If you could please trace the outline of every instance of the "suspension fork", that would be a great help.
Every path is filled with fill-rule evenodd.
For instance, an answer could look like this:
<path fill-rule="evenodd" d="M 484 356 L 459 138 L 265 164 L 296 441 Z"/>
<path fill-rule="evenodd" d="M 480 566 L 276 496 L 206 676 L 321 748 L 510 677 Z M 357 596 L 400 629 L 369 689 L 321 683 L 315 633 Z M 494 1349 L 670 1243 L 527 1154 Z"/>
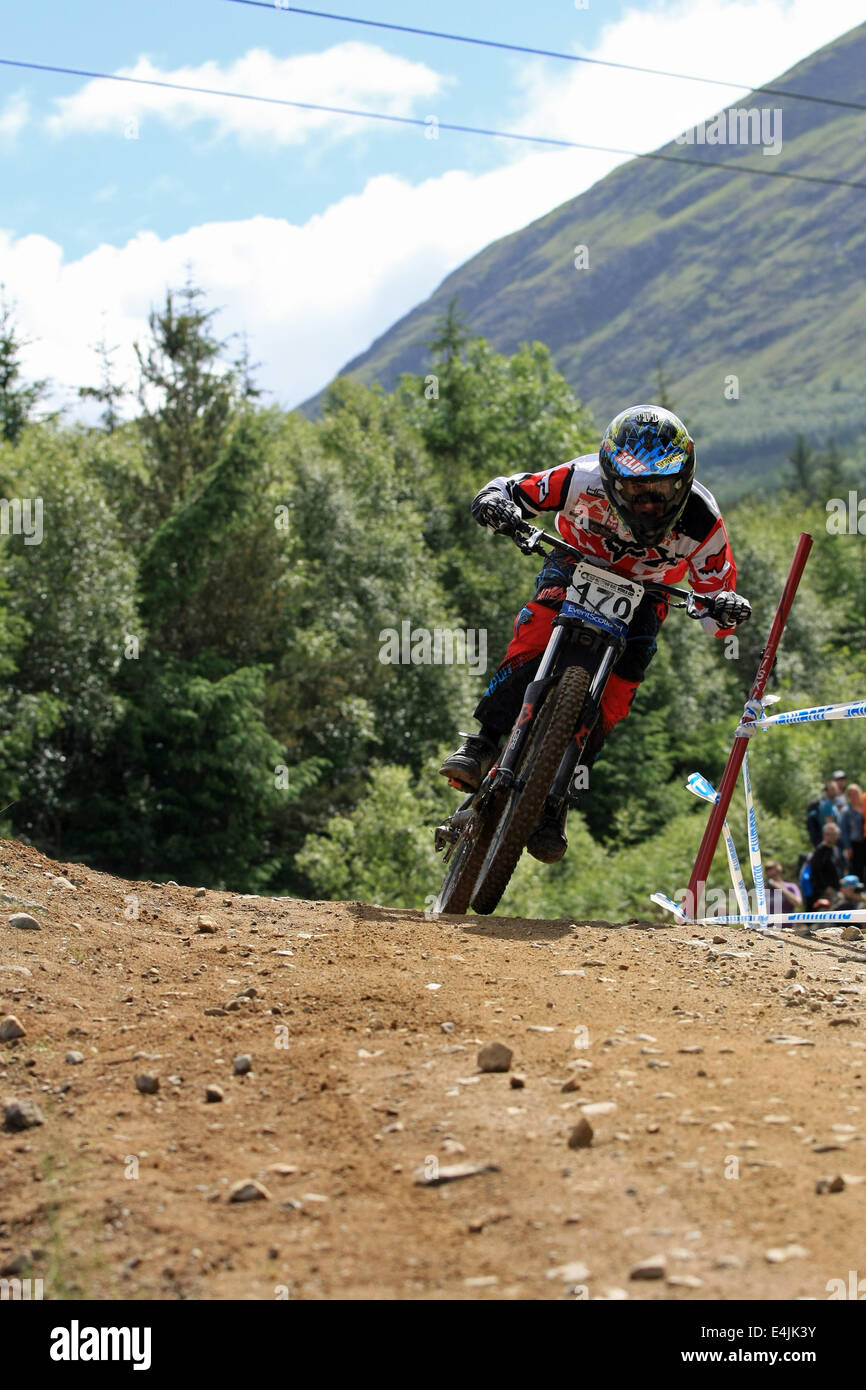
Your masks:
<path fill-rule="evenodd" d="M 499 763 L 495 778 L 497 785 L 509 785 L 513 782 L 514 772 L 524 741 L 534 719 L 541 695 L 549 686 L 553 666 L 564 636 L 564 627 L 554 627 L 533 681 L 528 685 L 521 710 Z"/>
<path fill-rule="evenodd" d="M 546 809 L 551 814 L 558 815 L 566 799 L 573 774 L 583 753 L 590 735 L 598 719 L 601 701 L 608 677 L 618 654 L 612 644 L 605 651 L 590 684 L 584 705 L 580 724 L 563 756 L 547 796 Z"/>

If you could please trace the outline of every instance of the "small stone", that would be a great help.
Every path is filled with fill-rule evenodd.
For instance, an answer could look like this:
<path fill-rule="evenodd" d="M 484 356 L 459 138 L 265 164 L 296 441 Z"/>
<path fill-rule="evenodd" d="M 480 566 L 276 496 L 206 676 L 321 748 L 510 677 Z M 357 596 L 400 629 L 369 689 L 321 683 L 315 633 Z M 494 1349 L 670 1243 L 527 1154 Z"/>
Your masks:
<path fill-rule="evenodd" d="M 4 1128 L 9 1132 L 19 1132 L 45 1123 L 45 1118 L 39 1107 L 33 1102 L 28 1100 L 7 1102 L 4 1106 Z"/>
<path fill-rule="evenodd" d="M 846 1185 L 845 1180 L 842 1175 L 838 1175 L 829 1182 L 828 1191 L 831 1193 L 837 1193 L 845 1190 Z"/>
<path fill-rule="evenodd" d="M 511 1075 L 509 1084 L 512 1089 L 522 1089 L 525 1087 L 526 1081 L 524 1076 L 516 1073 Z"/>
<path fill-rule="evenodd" d="M 84 1055 L 80 1052 L 76 1050 L 71 1050 L 66 1053 L 65 1060 L 68 1065 L 81 1065 L 85 1060 Z"/>
<path fill-rule="evenodd" d="M 481 1071 L 486 1073 L 501 1072 L 507 1072 L 510 1067 L 513 1055 L 512 1050 L 502 1043 L 492 1042 L 483 1046 L 479 1051 L 477 1057 L 477 1063 Z"/>
<path fill-rule="evenodd" d="M 269 1165 L 269 1171 L 280 1177 L 286 1177 L 295 1175 L 298 1171 L 297 1166 L 285 1163 L 277 1163 Z"/>
<path fill-rule="evenodd" d="M 25 1029 L 17 1017 L 10 1015 L 3 1018 L 0 1022 L 0 1041 L 6 1042 L 18 1039 L 25 1036 Z"/>
<path fill-rule="evenodd" d="M 792 979 L 796 978 L 797 974 L 797 970 L 793 965 L 785 972 L 784 979 Z"/>
<path fill-rule="evenodd" d="M 765 1260 L 769 1263 L 776 1264 L 785 1262 L 790 1259 L 795 1258 L 807 1258 L 808 1252 L 805 1248 L 798 1244 L 790 1244 L 789 1246 L 773 1248 L 765 1252 Z"/>
<path fill-rule="evenodd" d="M 562 1085 L 561 1090 L 564 1093 L 569 1093 L 577 1091 L 581 1088 L 581 1083 L 578 1077 L 572 1077 Z"/>
<path fill-rule="evenodd" d="M 584 1263 L 575 1261 L 551 1268 L 546 1273 L 547 1279 L 558 1279 L 565 1283 L 584 1283 L 590 1276 L 590 1270 Z"/>
<path fill-rule="evenodd" d="M 11 914 L 8 920 L 11 927 L 23 930 L 33 930 L 37 931 L 41 930 L 41 925 L 33 916 L 27 913 L 20 912 Z"/>
<path fill-rule="evenodd" d="M 679 1048 L 677 1052 L 684 1054 L 699 1054 L 703 1052 L 703 1047 L 700 1045 L 688 1045 Z"/>
<path fill-rule="evenodd" d="M 841 936 L 843 940 L 851 941 L 862 940 L 863 934 L 854 924 L 847 924 L 842 931 Z"/>
<path fill-rule="evenodd" d="M 227 1009 L 220 1007 L 212 1007 L 204 1010 L 204 1015 L 211 1017 L 222 1017 L 227 1016 Z"/>
<path fill-rule="evenodd" d="M 607 1102 L 584 1103 L 580 1107 L 582 1114 L 586 1116 L 604 1116 L 615 1112 L 617 1108 L 616 1102 Z"/>
<path fill-rule="evenodd" d="M 158 1077 L 148 1073 L 142 1073 L 135 1077 L 135 1084 L 138 1091 L 143 1094 L 156 1094 L 159 1089 L 159 1082 Z"/>
<path fill-rule="evenodd" d="M 238 1054 L 233 1059 L 233 1070 L 236 1075 L 244 1075 L 250 1072 L 252 1068 L 252 1057 L 248 1054 Z"/>
<path fill-rule="evenodd" d="M 54 885 L 73 891 L 77 891 L 75 885 L 67 878 L 60 876 L 55 876 L 53 880 Z"/>
<path fill-rule="evenodd" d="M 713 1269 L 733 1269 L 741 1267 L 741 1261 L 736 1255 L 723 1255 L 714 1260 Z"/>
<path fill-rule="evenodd" d="M 442 1184 L 488 1173 L 500 1172 L 499 1165 L 492 1163 L 476 1164 L 467 1163 L 442 1167 L 437 1165 L 434 1171 L 428 1171 L 427 1166 L 417 1169 L 414 1176 L 414 1185 L 431 1186 L 437 1186 Z"/>
<path fill-rule="evenodd" d="M 682 1287 L 696 1289 L 703 1287 L 703 1282 L 699 1277 L 692 1275 L 673 1275 L 668 1277 L 667 1282 L 668 1287 Z"/>
<path fill-rule="evenodd" d="M 216 922 L 210 916 L 198 915 L 196 924 L 198 933 L 203 934 L 214 934 L 218 930 Z"/>
<path fill-rule="evenodd" d="M 448 1034 L 452 1034 L 456 1031 L 456 1026 L 452 1021 L 441 1022 L 440 1028 L 441 1032 Z"/>
<path fill-rule="evenodd" d="M 571 1130 L 568 1140 L 568 1147 L 572 1149 L 579 1149 L 591 1146 L 594 1133 L 592 1126 L 586 1118 L 582 1117 L 578 1123 Z"/>
<path fill-rule="evenodd" d="M 718 934 L 713 936 L 712 940 L 712 944 L 716 945 L 727 944 L 726 938 Z"/>
<path fill-rule="evenodd" d="M 629 1272 L 629 1279 L 634 1280 L 654 1280 L 664 1278 L 666 1273 L 666 1260 L 664 1255 L 657 1255 L 636 1264 Z"/>
<path fill-rule="evenodd" d="M 206 888 L 202 887 L 195 888 L 194 896 L 197 898 L 201 898 L 205 897 L 207 892 Z"/>
<path fill-rule="evenodd" d="M 228 1199 L 230 1203 L 239 1203 L 253 1201 L 270 1200 L 270 1194 L 263 1184 L 255 1180 L 239 1180 L 231 1187 Z"/>
<path fill-rule="evenodd" d="M 207 1103 L 218 1103 L 222 1101 L 224 1097 L 224 1092 L 217 1084 L 211 1084 L 206 1087 L 205 1098 Z"/>

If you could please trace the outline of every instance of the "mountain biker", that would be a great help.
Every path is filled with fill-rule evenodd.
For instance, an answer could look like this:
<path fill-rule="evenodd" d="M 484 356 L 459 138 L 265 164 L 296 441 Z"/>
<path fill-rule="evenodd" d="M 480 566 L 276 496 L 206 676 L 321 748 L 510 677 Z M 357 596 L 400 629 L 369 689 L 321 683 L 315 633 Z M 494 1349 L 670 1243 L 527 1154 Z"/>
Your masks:
<path fill-rule="evenodd" d="M 526 517 L 553 511 L 558 533 L 595 564 L 626 576 L 674 584 L 687 575 L 694 594 L 688 601 L 708 633 L 724 638 L 751 615 L 750 602 L 736 593 L 736 567 L 718 505 L 709 490 L 694 481 L 696 449 L 684 425 L 672 412 L 654 405 L 634 405 L 619 413 L 606 429 L 599 450 L 541 472 L 493 478 L 472 501 L 472 513 L 478 524 L 508 535 L 526 527 Z M 510 732 L 564 599 L 575 560 L 564 550 L 552 551 L 536 579 L 535 596 L 517 613 L 510 645 L 474 713 L 482 728 L 444 761 L 439 771 L 462 790 L 474 791 L 496 759 L 502 739 Z M 581 761 L 589 768 L 617 722 L 625 717 L 656 648 L 656 636 L 669 608 L 667 597 L 645 594 L 628 630 L 625 648 L 608 679 L 597 724 L 590 735 Z M 566 851 L 567 801 L 558 814 L 546 806 L 526 847 L 541 862 L 557 862 Z M 713 597 L 713 617 L 699 601 L 701 595 Z"/>

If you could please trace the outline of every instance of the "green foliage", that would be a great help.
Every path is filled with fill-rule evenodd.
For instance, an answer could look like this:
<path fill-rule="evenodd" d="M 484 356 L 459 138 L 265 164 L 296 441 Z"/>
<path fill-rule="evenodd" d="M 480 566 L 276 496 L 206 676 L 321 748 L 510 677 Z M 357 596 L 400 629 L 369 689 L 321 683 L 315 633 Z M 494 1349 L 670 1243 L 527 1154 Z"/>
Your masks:
<path fill-rule="evenodd" d="M 151 317 L 152 343 L 141 352 L 143 413 L 124 424 L 115 419 L 117 395 L 107 375 L 99 428 L 28 423 L 0 446 L 0 479 L 7 498 L 41 499 L 43 536 L 37 545 L 20 533 L 0 537 L 0 803 L 0 827 L 50 852 L 128 875 L 426 907 L 442 881 L 431 832 L 456 801 L 436 768 L 463 728 L 505 648 L 515 613 L 532 593 L 537 565 L 470 520 L 470 498 L 493 475 L 552 467 L 596 445 L 590 417 L 538 342 L 503 356 L 464 331 L 455 304 L 432 335 L 430 371 L 404 380 L 391 395 L 346 378 L 333 383 L 319 421 L 257 404 L 245 355 L 233 362 L 192 286 Z M 658 652 L 628 719 L 618 726 L 592 771 L 591 788 L 570 816 L 570 854 L 556 867 L 522 860 L 500 911 L 520 915 L 660 919 L 648 896 L 684 888 L 707 813 L 682 788 L 691 770 L 719 779 L 800 530 L 809 529 L 816 541 L 771 683 L 789 707 L 866 695 L 866 566 L 861 537 L 828 530 L 825 496 L 792 487 L 734 508 L 727 517 L 740 572 L 738 587 L 754 601 L 754 617 L 732 643 L 713 640 L 674 611 L 661 629 Z M 866 778 L 863 724 L 854 722 L 770 732 L 754 741 L 753 770 L 766 852 L 782 856 L 791 872 L 805 839 L 804 806 L 834 765 Z M 803 440 L 801 477 L 847 486 L 852 459 Z M 421 635 L 464 633 L 476 633 L 476 664 L 425 658 Z M 718 856 L 711 884 L 727 887 L 725 860 Z"/>
<path fill-rule="evenodd" d="M 27 343 L 19 337 L 10 306 L 5 299 L 5 287 L 0 284 L 0 439 L 13 445 L 17 443 L 32 416 L 34 409 L 49 385 L 46 379 L 25 384 L 21 373 L 20 354 Z"/>

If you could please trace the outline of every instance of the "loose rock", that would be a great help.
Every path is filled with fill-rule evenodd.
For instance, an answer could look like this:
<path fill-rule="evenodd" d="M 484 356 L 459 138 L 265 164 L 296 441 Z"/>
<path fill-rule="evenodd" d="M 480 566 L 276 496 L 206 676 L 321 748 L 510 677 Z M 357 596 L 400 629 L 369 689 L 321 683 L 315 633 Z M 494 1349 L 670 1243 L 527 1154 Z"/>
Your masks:
<path fill-rule="evenodd" d="M 239 1180 L 231 1187 L 228 1200 L 232 1203 L 239 1203 L 252 1201 L 269 1200 L 270 1194 L 263 1184 L 255 1180 Z"/>
<path fill-rule="evenodd" d="M 196 923 L 198 934 L 214 934 L 218 930 L 217 925 L 213 918 L 203 915 L 198 915 Z"/>
<path fill-rule="evenodd" d="M 499 1165 L 494 1163 L 476 1164 L 467 1163 L 442 1167 L 438 1166 L 428 1175 L 427 1166 L 417 1169 L 414 1175 L 414 1185 L 431 1186 L 437 1186 L 442 1184 L 488 1173 L 500 1172 Z"/>
<path fill-rule="evenodd" d="M 11 914 L 8 920 L 11 927 L 23 930 L 33 930 L 37 931 L 41 930 L 41 925 L 33 916 L 27 913 L 20 912 Z"/>
<path fill-rule="evenodd" d="M 586 1118 L 582 1117 L 578 1123 L 572 1128 L 568 1140 L 568 1147 L 572 1149 L 579 1149 L 591 1146 L 594 1133 L 592 1126 Z"/>
<path fill-rule="evenodd" d="M 513 1055 L 512 1050 L 502 1043 L 494 1042 L 484 1045 L 479 1051 L 477 1057 L 477 1063 L 481 1071 L 486 1073 L 497 1072 L 507 1072 L 510 1067 Z"/>
<path fill-rule="evenodd" d="M 206 1087 L 205 1096 L 207 1103 L 217 1103 L 223 1101 L 224 1094 L 221 1088 L 215 1084 L 211 1084 Z"/>
<path fill-rule="evenodd" d="M 654 1280 L 664 1278 L 666 1271 L 666 1260 L 664 1255 L 657 1255 L 639 1263 L 630 1270 L 629 1276 L 630 1280 Z"/>
<path fill-rule="evenodd" d="M 233 1059 L 233 1070 L 236 1075 L 243 1075 L 249 1073 L 252 1068 L 252 1057 L 248 1054 L 238 1054 Z"/>
<path fill-rule="evenodd" d="M 71 1050 L 66 1053 L 65 1060 L 68 1065 L 78 1065 L 83 1063 L 85 1059 L 83 1054 L 76 1050 Z"/>
<path fill-rule="evenodd" d="M 17 1017 L 10 1015 L 3 1018 L 0 1022 L 0 1041 L 6 1042 L 18 1039 L 25 1036 L 25 1029 Z"/>
<path fill-rule="evenodd" d="M 4 1128 L 9 1132 L 17 1132 L 45 1124 L 45 1117 L 39 1108 L 34 1102 L 27 1100 L 7 1102 L 4 1106 Z"/>
<path fill-rule="evenodd" d="M 135 1077 L 135 1084 L 138 1091 L 143 1094 L 156 1094 L 159 1089 L 159 1081 L 157 1076 L 147 1073 L 142 1073 Z"/>

